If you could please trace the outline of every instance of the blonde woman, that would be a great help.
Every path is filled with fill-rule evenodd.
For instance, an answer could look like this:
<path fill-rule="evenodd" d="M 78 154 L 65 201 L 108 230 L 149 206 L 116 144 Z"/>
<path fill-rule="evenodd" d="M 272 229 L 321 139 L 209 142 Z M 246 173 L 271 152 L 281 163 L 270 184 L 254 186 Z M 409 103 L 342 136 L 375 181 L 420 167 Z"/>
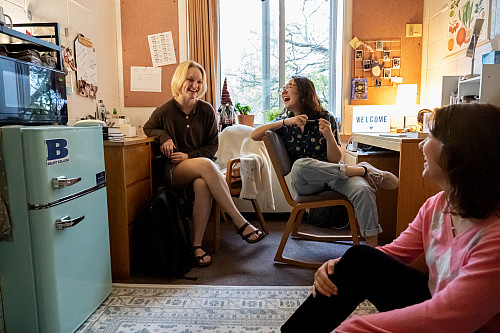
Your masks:
<path fill-rule="evenodd" d="M 193 250 L 198 266 L 202 267 L 210 265 L 212 261 L 211 257 L 202 249 L 202 242 L 214 198 L 231 217 L 238 234 L 248 243 L 255 243 L 261 240 L 265 234 L 245 220 L 234 204 L 224 178 L 214 161 L 214 156 L 218 147 L 218 138 L 217 123 L 213 107 L 199 98 L 205 94 L 207 88 L 206 73 L 202 66 L 191 60 L 179 64 L 172 78 L 171 85 L 173 98 L 161 106 L 155 109 L 144 126 L 144 131 L 147 136 L 157 137 L 160 143 L 161 153 L 166 157 L 165 174 L 168 186 L 173 189 L 184 189 L 192 187 L 195 195 L 193 210 Z"/>

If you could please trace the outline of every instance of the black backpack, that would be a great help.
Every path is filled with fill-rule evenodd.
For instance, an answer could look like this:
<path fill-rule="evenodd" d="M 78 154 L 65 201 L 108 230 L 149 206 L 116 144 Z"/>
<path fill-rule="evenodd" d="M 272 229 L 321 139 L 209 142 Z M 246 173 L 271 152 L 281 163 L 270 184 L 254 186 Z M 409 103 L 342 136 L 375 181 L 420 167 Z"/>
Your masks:
<path fill-rule="evenodd" d="M 349 219 L 347 210 L 344 206 L 338 205 L 340 206 L 334 206 L 315 208 L 310 209 L 306 219 L 308 223 L 319 227 L 339 229 L 343 229 L 349 225 Z"/>
<path fill-rule="evenodd" d="M 165 188 L 159 188 L 157 193 L 143 209 L 136 220 L 135 233 L 136 237 L 135 248 L 137 255 L 137 260 L 138 266 L 147 271 L 160 274 L 166 276 L 173 276 L 178 278 L 197 279 L 185 277 L 185 274 L 189 272 L 195 263 L 191 245 L 189 224 L 186 216 L 180 212 L 181 202 L 173 192 Z"/>

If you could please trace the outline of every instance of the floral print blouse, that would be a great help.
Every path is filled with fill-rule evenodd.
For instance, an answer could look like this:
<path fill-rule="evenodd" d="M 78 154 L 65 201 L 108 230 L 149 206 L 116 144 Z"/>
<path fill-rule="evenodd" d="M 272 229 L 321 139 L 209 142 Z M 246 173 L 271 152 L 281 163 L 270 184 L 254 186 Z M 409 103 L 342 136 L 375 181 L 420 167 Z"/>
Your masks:
<path fill-rule="evenodd" d="M 307 122 L 304 127 L 304 132 L 301 131 L 300 127 L 293 125 L 284 126 L 275 131 L 282 139 L 287 150 L 292 164 L 298 159 L 307 157 L 316 159 L 322 161 L 327 161 L 327 147 L 326 140 L 319 130 L 317 122 Z M 340 142 L 337 123 L 334 117 L 330 114 L 330 121 L 333 134 L 338 145 L 340 145 Z M 282 116 L 274 120 L 277 122 L 287 118 L 286 116 Z"/>

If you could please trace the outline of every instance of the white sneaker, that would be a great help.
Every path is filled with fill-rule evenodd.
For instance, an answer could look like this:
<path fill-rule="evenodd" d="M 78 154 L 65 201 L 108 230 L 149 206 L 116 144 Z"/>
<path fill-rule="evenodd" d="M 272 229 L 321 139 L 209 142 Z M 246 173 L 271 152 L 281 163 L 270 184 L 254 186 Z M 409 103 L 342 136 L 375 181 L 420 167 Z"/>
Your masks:
<path fill-rule="evenodd" d="M 365 177 L 370 184 L 375 187 L 375 189 L 379 186 L 385 189 L 394 189 L 398 187 L 399 183 L 399 179 L 393 174 L 387 171 L 383 171 L 376 168 L 370 164 L 366 162 L 360 162 L 355 166 L 362 167 L 366 167 L 367 173 Z"/>

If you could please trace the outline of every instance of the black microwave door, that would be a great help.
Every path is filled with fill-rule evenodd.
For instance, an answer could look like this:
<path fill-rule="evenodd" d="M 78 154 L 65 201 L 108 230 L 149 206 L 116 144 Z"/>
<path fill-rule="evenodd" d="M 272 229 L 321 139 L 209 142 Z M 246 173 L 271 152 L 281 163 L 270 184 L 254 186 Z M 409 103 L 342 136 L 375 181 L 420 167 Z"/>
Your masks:
<path fill-rule="evenodd" d="M 0 95 L 0 124 L 52 124 L 56 123 L 63 124 L 67 124 L 67 102 L 65 80 L 64 73 L 41 66 L 34 65 L 26 62 L 9 59 L 0 59 L 0 83 L 3 89 Z"/>

